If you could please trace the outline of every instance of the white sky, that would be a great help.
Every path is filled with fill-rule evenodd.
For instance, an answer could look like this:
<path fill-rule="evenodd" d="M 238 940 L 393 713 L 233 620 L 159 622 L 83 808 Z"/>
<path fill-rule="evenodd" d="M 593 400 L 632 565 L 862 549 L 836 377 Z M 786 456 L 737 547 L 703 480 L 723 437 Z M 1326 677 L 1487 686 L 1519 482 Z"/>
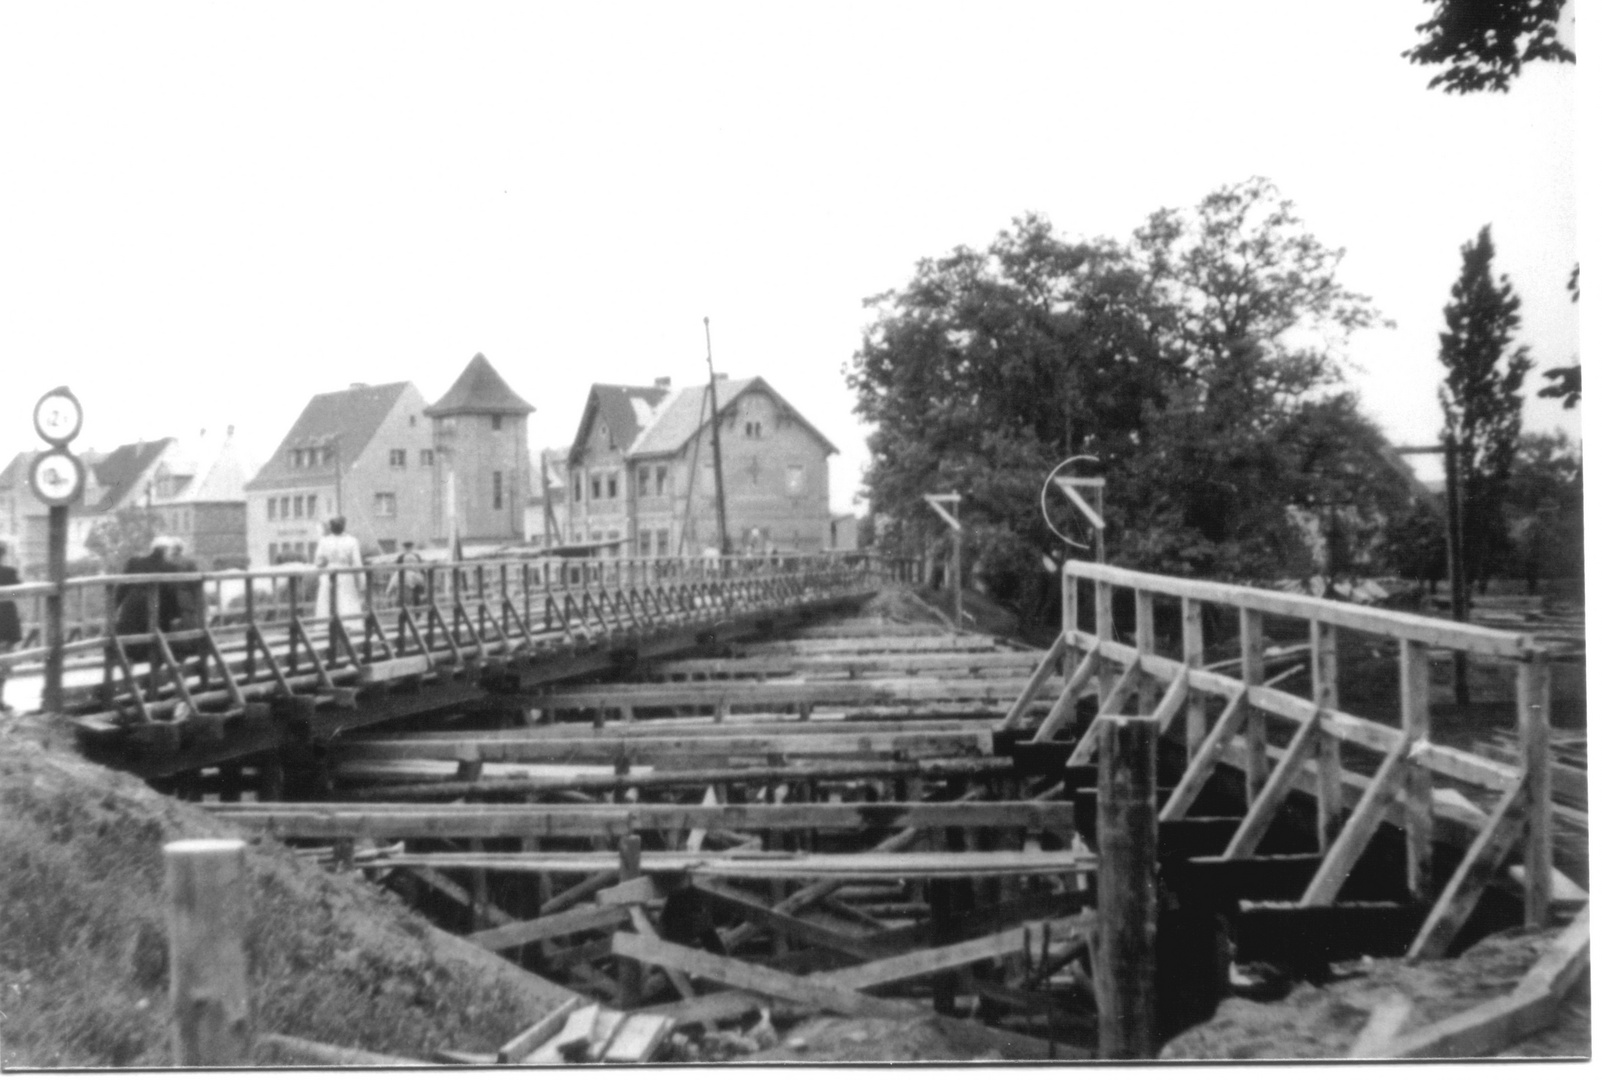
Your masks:
<path fill-rule="evenodd" d="M 269 454 L 311 394 L 363 382 L 410 380 L 432 401 L 480 350 L 537 409 L 530 428 L 536 446 L 569 442 L 590 383 L 704 379 L 703 314 L 711 317 L 716 366 L 734 377 L 762 374 L 842 449 L 833 467 L 833 504 L 849 506 L 867 456 L 841 373 L 861 339 L 864 297 L 907 282 L 916 259 L 987 242 L 1018 213 L 1041 210 L 1066 234 L 1126 236 L 1149 212 L 1257 173 L 1275 180 L 1326 244 L 1348 248 L 1344 282 L 1373 296 L 1397 328 L 1361 334 L 1352 349 L 1365 406 L 1396 442 L 1430 441 L 1438 430 L 1436 336 L 1463 245 L 1487 222 L 1526 309 L 1525 337 L 1543 369 L 1578 354 L 1577 315 L 1563 288 L 1576 250 L 1574 68 L 1530 68 L 1509 95 L 1450 96 L 1424 88 L 1432 72 L 1400 59 L 1430 9 L 1409 0 L 1094 3 L 520 4 L 77 4 L 12 0 L 0 7 L 0 454 L 37 445 L 28 415 L 39 393 L 66 382 L 86 404 L 85 448 L 233 424 L 255 455 Z M 1531 391 L 1527 430 L 1579 424 Z"/>

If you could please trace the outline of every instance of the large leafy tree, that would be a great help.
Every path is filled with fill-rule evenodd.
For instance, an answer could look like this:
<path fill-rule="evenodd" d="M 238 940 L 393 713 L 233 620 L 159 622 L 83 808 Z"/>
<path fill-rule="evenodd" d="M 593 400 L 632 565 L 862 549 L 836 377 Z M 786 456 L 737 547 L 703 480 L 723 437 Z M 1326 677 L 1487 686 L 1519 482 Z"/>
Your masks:
<path fill-rule="evenodd" d="M 1535 592 L 1544 578 L 1584 578 L 1583 512 L 1583 467 L 1579 450 L 1560 429 L 1552 433 L 1525 434 L 1520 438 L 1508 477 L 1505 506 L 1514 543 L 1515 564 L 1513 568 L 1524 578 L 1530 591 Z"/>
<path fill-rule="evenodd" d="M 1521 303 L 1506 276 L 1497 277 L 1493 268 L 1495 250 L 1489 225 L 1461 249 L 1462 268 L 1444 312 L 1446 328 L 1440 335 L 1440 359 L 1447 372 L 1440 394 L 1447 434 L 1456 440 L 1461 481 L 1465 580 L 1485 584 L 1510 543 L 1502 504 L 1522 428 L 1523 383 L 1533 364 L 1528 348 L 1512 341 L 1522 322 Z"/>
<path fill-rule="evenodd" d="M 1349 399 L 1327 400 L 1341 381 L 1341 350 L 1350 333 L 1381 321 L 1370 299 L 1341 285 L 1337 271 L 1344 252 L 1323 246 L 1269 180 L 1255 178 L 1210 192 L 1192 212 L 1158 211 L 1135 236 L 1134 248 L 1167 315 L 1159 324 L 1173 329 L 1173 349 L 1185 358 L 1170 393 L 1148 410 L 1141 452 L 1120 477 L 1123 494 L 1116 511 L 1126 560 L 1173 572 L 1257 578 L 1312 569 L 1302 530 L 1285 512 L 1290 506 L 1319 507 L 1318 517 L 1333 529 L 1363 501 L 1337 493 L 1336 475 L 1360 460 L 1362 475 L 1379 478 L 1374 491 L 1391 493 L 1393 472 L 1373 449 L 1377 435 Z M 1340 459 L 1331 450 L 1342 445 L 1353 450 Z M 1337 502 L 1349 508 L 1341 515 L 1331 511 Z M 1340 432 L 1333 440 L 1314 432 Z"/>
<path fill-rule="evenodd" d="M 1326 428 L 1359 421 L 1354 406 L 1322 407 L 1339 380 L 1338 341 L 1378 318 L 1366 298 L 1342 288 L 1335 276 L 1341 253 L 1321 246 L 1267 181 L 1255 179 L 1216 191 L 1191 212 L 1160 210 L 1128 241 L 1067 242 L 1041 217 L 1021 218 L 982 251 L 965 248 L 920 262 L 909 285 L 869 299 L 874 318 L 846 378 L 858 395 L 857 412 L 874 425 L 867 488 L 876 508 L 897 520 L 895 533 L 914 547 L 943 536 L 943 528 L 920 501 L 924 493 L 957 488 L 988 575 L 1017 579 L 1038 569 L 1041 553 L 1062 553 L 1039 512 L 1040 486 L 1053 465 L 1071 455 L 1094 454 L 1107 470 L 1111 550 L 1122 561 L 1242 576 L 1276 574 L 1306 547 L 1286 509 L 1304 500 L 1326 507 L 1335 497 L 1309 480 L 1336 466 L 1327 442 L 1302 437 L 1319 422 Z M 1359 432 L 1334 444 L 1365 445 Z"/>
<path fill-rule="evenodd" d="M 1435 8 L 1432 18 L 1416 27 L 1425 40 L 1402 54 L 1413 64 L 1447 66 L 1429 82 L 1429 88 L 1443 87 L 1447 93 L 1505 92 L 1526 63 L 1545 61 L 1574 63 L 1576 54 L 1558 39 L 1558 24 L 1565 0 L 1424 0 Z"/>

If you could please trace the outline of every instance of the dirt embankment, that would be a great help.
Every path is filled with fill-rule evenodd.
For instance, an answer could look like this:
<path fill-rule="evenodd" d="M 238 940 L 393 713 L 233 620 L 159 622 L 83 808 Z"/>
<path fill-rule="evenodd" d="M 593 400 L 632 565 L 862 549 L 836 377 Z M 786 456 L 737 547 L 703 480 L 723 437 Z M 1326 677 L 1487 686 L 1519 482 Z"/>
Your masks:
<path fill-rule="evenodd" d="M 85 763 L 36 717 L 0 729 L 0 1037 L 0 1067 L 159 1067 L 171 1064 L 162 844 L 177 839 L 236 835 L 197 807 L 162 797 L 134 778 Z M 386 893 L 355 875 L 335 875 L 305 863 L 277 843 L 252 844 L 247 854 L 251 908 L 249 948 L 256 1030 L 419 1059 L 439 1048 L 491 1052 L 566 995 L 561 989 L 442 934 Z M 257 1064 L 274 1061 L 265 1050 Z"/>

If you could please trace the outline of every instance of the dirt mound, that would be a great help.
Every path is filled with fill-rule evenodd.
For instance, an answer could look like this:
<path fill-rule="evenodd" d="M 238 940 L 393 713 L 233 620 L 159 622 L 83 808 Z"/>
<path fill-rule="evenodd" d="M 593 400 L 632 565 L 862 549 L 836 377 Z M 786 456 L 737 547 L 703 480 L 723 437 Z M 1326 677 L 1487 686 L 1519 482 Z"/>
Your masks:
<path fill-rule="evenodd" d="M 174 1064 L 169 1047 L 168 965 L 162 844 L 176 839 L 238 835 L 199 808 L 158 795 L 135 778 L 85 763 L 41 721 L 31 718 L 0 731 L 0 969 L 0 1067 L 160 1067 Z M 249 948 L 255 1029 L 419 1059 L 440 1048 L 491 1052 L 567 994 L 563 990 L 443 934 L 359 875 L 334 875 L 302 862 L 287 849 L 271 841 L 253 844 L 246 854 L 252 895 Z"/>
<path fill-rule="evenodd" d="M 1264 1003 L 1234 997 L 1224 1002 L 1213 1019 L 1181 1034 L 1162 1048 L 1163 1059 L 1344 1059 L 1376 1006 L 1399 990 L 1414 1003 L 1403 1035 L 1510 992 L 1560 930 L 1537 933 L 1509 932 L 1488 937 L 1452 960 L 1408 962 L 1400 959 L 1371 960 L 1338 968 L 1336 981 L 1321 987 L 1302 985 L 1280 1001 Z M 1572 1000 L 1561 1024 L 1528 1040 L 1532 1046 L 1513 1047 L 1509 1053 L 1542 1056 L 1590 1056 L 1589 1003 Z"/>

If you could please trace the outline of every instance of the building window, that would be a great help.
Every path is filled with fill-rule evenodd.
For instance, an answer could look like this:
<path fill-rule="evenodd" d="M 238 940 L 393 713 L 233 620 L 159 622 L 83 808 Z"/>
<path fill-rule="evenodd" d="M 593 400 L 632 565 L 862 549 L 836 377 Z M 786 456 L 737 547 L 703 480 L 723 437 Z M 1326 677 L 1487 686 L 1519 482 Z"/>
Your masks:
<path fill-rule="evenodd" d="M 333 464 L 336 456 L 336 448 L 331 445 L 323 447 L 321 458 L 322 464 L 327 465 Z"/>
<path fill-rule="evenodd" d="M 302 519 L 304 515 L 304 497 L 298 495 L 293 497 L 293 517 L 297 520 Z"/>
<path fill-rule="evenodd" d="M 760 421 L 747 421 L 745 424 L 745 434 L 747 438 L 754 439 L 761 439 L 762 426 Z"/>
<path fill-rule="evenodd" d="M 638 474 L 638 487 L 637 489 L 639 496 L 643 497 L 649 494 L 649 488 L 650 470 L 646 467 L 640 467 Z"/>
<path fill-rule="evenodd" d="M 602 496 L 602 478 L 600 474 L 593 474 L 591 477 L 591 496 L 592 500 L 599 500 Z"/>
<path fill-rule="evenodd" d="M 306 514 L 308 518 L 317 518 L 317 494 L 311 494 L 306 497 Z"/>
<path fill-rule="evenodd" d="M 267 520 L 272 521 L 277 520 L 277 499 L 269 497 L 266 501 Z"/>
<path fill-rule="evenodd" d="M 379 492 L 374 495 L 374 516 L 382 518 L 392 518 L 397 516 L 397 499 L 395 493 L 387 492 Z"/>
<path fill-rule="evenodd" d="M 389 463 L 391 468 L 402 469 L 406 467 L 406 449 L 392 449 L 389 454 Z"/>
<path fill-rule="evenodd" d="M 618 495 L 618 472 L 612 472 L 607 475 L 607 498 L 615 500 Z"/>
<path fill-rule="evenodd" d="M 492 431 L 498 431 L 502 430 L 502 416 L 499 414 L 493 414 L 491 417 L 491 427 Z"/>
<path fill-rule="evenodd" d="M 423 449 L 419 451 L 419 464 L 423 467 L 432 467 L 434 464 L 434 451 L 431 449 Z"/>
<path fill-rule="evenodd" d="M 649 530 L 641 530 L 639 534 L 639 554 L 643 557 L 649 557 L 651 554 L 651 534 Z"/>
<path fill-rule="evenodd" d="M 666 494 L 667 490 L 668 470 L 667 466 L 658 465 L 655 471 L 655 493 L 659 496 Z"/>
<path fill-rule="evenodd" d="M 441 434 L 448 435 L 454 435 L 456 431 L 456 417 L 452 416 L 441 418 L 438 422 L 438 430 Z"/>
<path fill-rule="evenodd" d="M 787 469 L 786 481 L 788 494 L 796 495 L 801 493 L 804 481 L 804 467 L 799 464 L 789 464 Z"/>
<path fill-rule="evenodd" d="M 492 496 L 493 508 L 497 510 L 502 509 L 503 505 L 503 480 L 501 471 L 494 471 L 492 475 Z"/>
<path fill-rule="evenodd" d="M 289 452 L 289 463 L 291 468 L 298 469 L 302 467 L 302 451 L 297 449 Z"/>
<path fill-rule="evenodd" d="M 661 529 L 657 531 L 657 549 L 659 556 L 666 556 L 669 552 L 669 530 L 665 529 Z"/>
<path fill-rule="evenodd" d="M 410 414 L 408 418 L 410 427 L 416 427 L 417 422 L 417 418 L 415 414 Z"/>

